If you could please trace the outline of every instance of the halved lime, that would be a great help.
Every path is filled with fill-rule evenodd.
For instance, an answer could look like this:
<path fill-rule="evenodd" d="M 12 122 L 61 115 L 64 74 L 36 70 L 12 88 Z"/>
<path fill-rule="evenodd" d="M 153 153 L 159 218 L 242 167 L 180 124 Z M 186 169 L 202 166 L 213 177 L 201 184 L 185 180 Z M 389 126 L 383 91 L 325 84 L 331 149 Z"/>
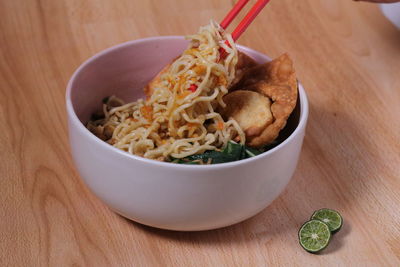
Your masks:
<path fill-rule="evenodd" d="M 331 237 L 331 233 L 329 229 L 328 225 L 319 220 L 310 220 L 302 225 L 298 233 L 299 237 L 299 241 L 302 247 L 307 251 L 312 253 L 316 253 L 326 248 L 329 242 Z"/>
<path fill-rule="evenodd" d="M 343 221 L 342 217 L 341 216 L 337 211 L 325 208 L 315 211 L 311 217 L 311 219 L 316 219 L 321 221 L 327 224 L 331 232 L 334 233 L 338 231 L 342 227 Z"/>

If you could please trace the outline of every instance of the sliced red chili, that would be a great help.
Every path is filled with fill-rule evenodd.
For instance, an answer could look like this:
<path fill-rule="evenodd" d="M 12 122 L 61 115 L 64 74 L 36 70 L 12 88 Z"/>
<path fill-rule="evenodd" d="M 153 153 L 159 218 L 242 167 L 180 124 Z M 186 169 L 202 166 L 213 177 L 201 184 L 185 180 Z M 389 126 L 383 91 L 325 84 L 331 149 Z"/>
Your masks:
<path fill-rule="evenodd" d="M 187 89 L 190 90 L 191 92 L 195 92 L 197 90 L 198 86 L 195 84 L 191 84 L 193 85 L 189 85 L 191 86 Z"/>
<path fill-rule="evenodd" d="M 224 48 L 223 47 L 219 47 L 218 52 L 219 50 L 219 55 L 218 62 L 221 61 L 221 60 L 226 58 L 228 54 Z M 230 43 L 227 41 L 225 41 L 225 44 L 229 47 L 231 47 Z"/>
<path fill-rule="evenodd" d="M 226 58 L 228 54 L 224 48 L 222 47 L 221 47 L 218 49 L 219 53 L 219 57 L 218 61 L 219 61 Z"/>

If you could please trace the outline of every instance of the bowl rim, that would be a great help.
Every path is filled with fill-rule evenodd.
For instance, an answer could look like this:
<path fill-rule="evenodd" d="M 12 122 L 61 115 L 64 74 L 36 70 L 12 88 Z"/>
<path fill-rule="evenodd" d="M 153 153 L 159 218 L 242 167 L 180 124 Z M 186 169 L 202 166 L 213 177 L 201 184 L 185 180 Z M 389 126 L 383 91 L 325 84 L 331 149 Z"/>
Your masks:
<path fill-rule="evenodd" d="M 308 117 L 309 109 L 309 105 L 306 93 L 301 83 L 298 80 L 298 87 L 300 102 L 300 116 L 298 124 L 293 132 L 285 140 L 275 147 L 254 157 L 231 162 L 215 164 L 203 165 L 177 164 L 167 162 L 163 162 L 134 155 L 119 149 L 105 142 L 97 137 L 88 130 L 80 120 L 76 114 L 72 102 L 71 97 L 72 87 L 74 82 L 82 70 L 93 62 L 109 53 L 123 48 L 142 43 L 163 40 L 184 40 L 184 36 L 170 35 L 172 36 L 157 36 L 138 39 L 125 42 L 107 48 L 86 59 L 75 71 L 68 82 L 66 90 L 66 104 L 67 116 L 80 132 L 88 138 L 92 139 L 94 143 L 104 147 L 103 148 L 117 154 L 130 160 L 134 160 L 152 166 L 165 167 L 190 170 L 209 170 L 229 168 L 250 163 L 251 162 L 259 160 L 270 155 L 279 150 L 289 143 L 296 135 L 300 134 L 301 129 L 305 127 Z M 271 60 L 267 55 L 251 48 L 237 44 L 238 49 L 246 52 L 250 52 L 258 54 L 265 58 Z M 72 125 L 67 125 L 69 129 Z"/>

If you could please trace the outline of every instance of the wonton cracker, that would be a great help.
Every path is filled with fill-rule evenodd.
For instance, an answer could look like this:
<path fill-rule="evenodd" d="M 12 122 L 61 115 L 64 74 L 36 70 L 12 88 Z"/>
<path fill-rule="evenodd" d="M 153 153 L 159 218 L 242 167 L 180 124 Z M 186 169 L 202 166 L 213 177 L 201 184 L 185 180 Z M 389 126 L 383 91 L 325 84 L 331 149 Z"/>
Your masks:
<path fill-rule="evenodd" d="M 230 90 L 245 90 L 257 92 L 270 99 L 272 102 L 270 109 L 273 116 L 273 122 L 269 124 L 261 131 L 259 135 L 250 135 L 246 133 L 246 144 L 252 147 L 261 147 L 269 144 L 275 140 L 278 136 L 280 131 L 286 124 L 287 119 L 295 107 L 297 100 L 297 81 L 292 61 L 287 54 L 284 54 L 270 62 L 250 68 L 244 73 L 242 79 Z M 230 108 L 230 112 L 224 112 L 224 116 L 228 117 L 237 112 L 234 108 Z M 251 109 L 247 109 L 247 118 L 255 117 Z M 241 105 L 257 105 L 250 97 L 245 100 L 252 101 Z M 247 128 L 253 126 L 258 128 L 258 124 L 250 125 L 246 123 Z M 229 95 L 235 93 L 233 91 L 226 96 L 229 100 Z M 229 103 L 234 107 L 239 105 L 233 103 Z M 237 123 L 242 127 L 241 123 Z M 242 116 L 245 116 L 242 112 Z"/>
<path fill-rule="evenodd" d="M 224 98 L 224 102 L 226 103 L 226 107 L 220 111 L 221 115 L 224 117 L 230 117 L 236 120 L 236 122 L 240 125 L 246 136 L 246 138 L 260 135 L 265 128 L 273 122 L 273 117 L 271 111 L 271 102 L 269 98 L 257 92 L 241 90 L 238 90 L 228 94 Z M 249 114 L 253 114 L 250 117 Z"/>

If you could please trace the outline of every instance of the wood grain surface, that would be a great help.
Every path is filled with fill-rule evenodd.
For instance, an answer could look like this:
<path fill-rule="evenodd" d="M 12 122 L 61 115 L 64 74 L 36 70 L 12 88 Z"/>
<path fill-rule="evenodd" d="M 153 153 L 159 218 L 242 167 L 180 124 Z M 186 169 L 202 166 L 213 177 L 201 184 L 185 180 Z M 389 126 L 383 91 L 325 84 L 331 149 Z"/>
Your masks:
<path fill-rule="evenodd" d="M 310 102 L 310 116 L 305 141 L 296 173 L 283 194 L 261 213 L 243 223 L 213 231 L 186 233 L 157 230 L 128 221 L 109 210 L 84 185 L 74 167 L 69 150 L 64 99 L 66 85 L 73 72 L 84 60 L 105 48 L 126 41 L 150 36 L 192 34 L 211 19 L 221 20 L 234 3 L 229 0 L 118 0 L 0 0 L 0 121 L 1 125 L 0 142 L 0 266 L 331 266 L 400 266 L 400 32 L 384 18 L 376 5 L 348 0 L 276 0 L 271 2 L 238 42 L 274 57 L 288 51 L 294 60 L 299 78 L 306 89 Z M 335 236 L 327 250 L 320 255 L 307 254 L 298 244 L 297 232 L 302 223 L 308 219 L 312 211 L 322 207 L 328 207 L 341 211 L 345 222 L 343 229 Z"/>

